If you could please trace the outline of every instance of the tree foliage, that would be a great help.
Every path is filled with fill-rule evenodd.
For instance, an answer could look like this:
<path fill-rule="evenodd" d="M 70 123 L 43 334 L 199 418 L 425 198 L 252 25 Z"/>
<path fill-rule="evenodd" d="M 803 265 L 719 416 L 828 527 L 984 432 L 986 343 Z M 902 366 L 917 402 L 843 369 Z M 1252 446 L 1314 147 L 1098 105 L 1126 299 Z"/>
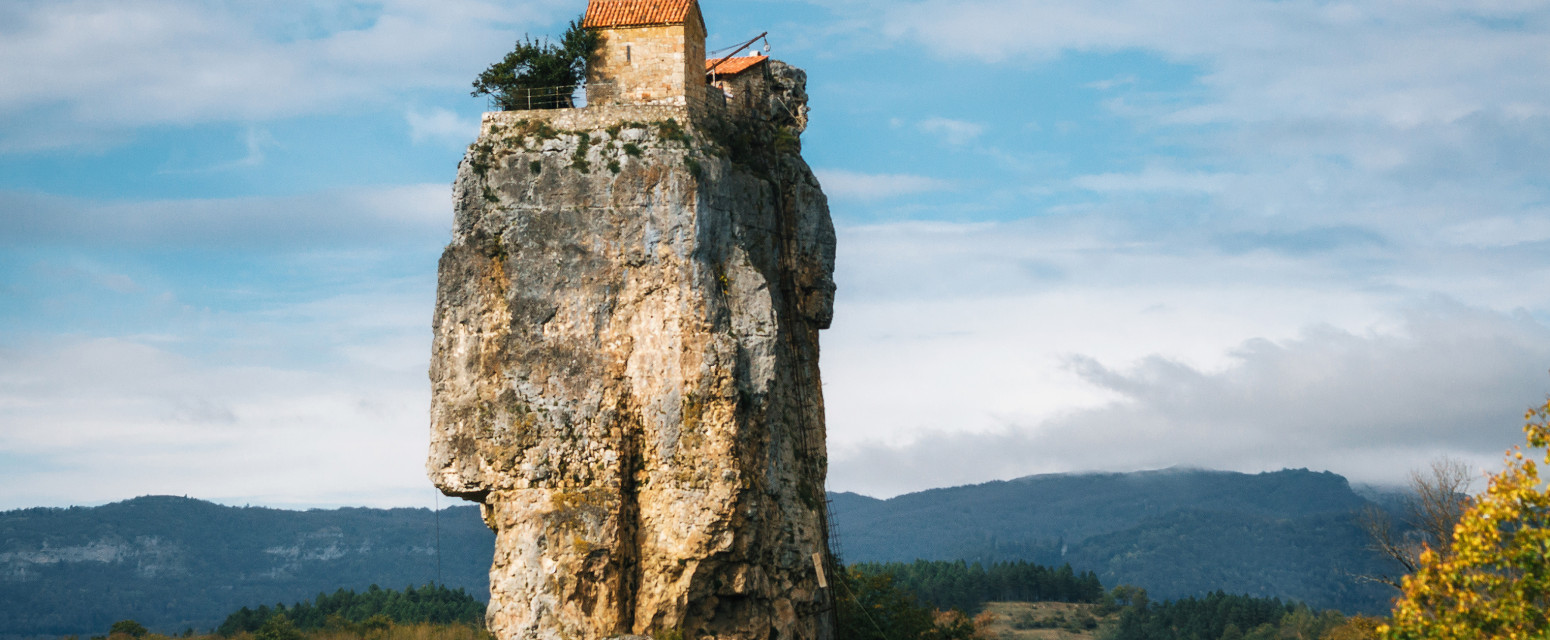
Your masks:
<path fill-rule="evenodd" d="M 473 84 L 473 96 L 490 95 L 501 110 L 520 110 L 538 108 L 569 108 L 571 91 L 585 80 L 587 68 L 594 59 L 602 41 L 599 32 L 581 27 L 581 19 L 573 20 L 558 43 L 526 37 L 517 43 L 512 51 L 479 75 Z"/>
<path fill-rule="evenodd" d="M 460 589 L 453 590 L 439 585 L 428 585 L 418 589 L 411 587 L 403 591 L 385 590 L 374 585 L 363 593 L 340 589 L 331 595 L 319 594 L 314 601 L 299 603 L 290 608 L 278 603 L 275 607 L 261 606 L 256 609 L 245 607 L 229 616 L 216 632 L 228 637 L 245 632 L 254 633 L 259 640 L 297 640 L 288 633 L 329 628 L 348 630 L 370 630 L 397 624 L 412 624 L 417 623 L 482 625 L 486 606 Z"/>
<path fill-rule="evenodd" d="M 1123 594 L 1119 587 L 1110 595 L 1115 604 L 1123 606 L 1116 622 L 1103 633 L 1105 640 L 1365 640 L 1375 638 L 1378 620 L 1361 616 L 1348 617 L 1335 610 L 1316 611 L 1303 604 L 1284 602 L 1278 599 L 1226 594 L 1219 591 L 1200 597 L 1191 597 L 1160 603 L 1151 602 L 1142 589 L 1127 587 Z"/>
<path fill-rule="evenodd" d="M 1245 629 L 1251 631 L 1268 625 L 1273 628 L 1296 610 L 1295 606 L 1279 600 L 1213 593 L 1201 598 L 1185 598 L 1163 603 L 1151 603 L 1142 591 L 1121 612 L 1118 623 L 1108 637 L 1114 640 L 1166 640 L 1194 638 L 1221 638 L 1228 634 L 1243 637 Z"/>
<path fill-rule="evenodd" d="M 1429 547 L 1444 555 L 1449 552 L 1454 530 L 1470 503 L 1469 488 L 1475 474 L 1468 464 L 1460 460 L 1444 457 L 1434 461 L 1426 471 L 1412 471 L 1409 486 L 1409 494 L 1401 507 L 1403 523 L 1409 530 L 1402 532 L 1395 525 L 1387 510 L 1375 505 L 1364 508 L 1359 517 L 1359 522 L 1371 539 L 1374 550 L 1395 561 L 1405 574 L 1414 573 L 1419 567 L 1422 553 Z M 1397 588 L 1402 586 L 1399 578 L 1386 575 L 1364 576 Z"/>
<path fill-rule="evenodd" d="M 1326 632 L 1320 640 L 1373 640 L 1379 638 L 1379 630 L 1384 623 L 1384 620 L 1372 617 L 1358 615 L 1347 618 L 1344 623 Z"/>
<path fill-rule="evenodd" d="M 1550 638 L 1550 494 L 1539 475 L 1538 465 L 1518 447 L 1508 453 L 1506 468 L 1491 478 L 1487 491 L 1472 503 L 1454 531 L 1451 550 L 1445 553 L 1430 547 L 1422 554 L 1417 572 L 1403 580 L 1403 597 L 1396 604 L 1393 623 L 1382 631 L 1391 640 L 1431 639 Z M 1543 448 L 1550 444 L 1550 401 L 1544 406 L 1527 413 L 1525 430 L 1530 448 Z M 1543 462 L 1550 464 L 1550 453 Z"/>
<path fill-rule="evenodd" d="M 272 616 L 262 624 L 258 630 L 253 633 L 254 640 L 303 640 L 303 634 L 284 613 Z"/>
<path fill-rule="evenodd" d="M 855 565 L 855 570 L 868 574 L 889 574 L 898 586 L 912 593 L 924 603 L 942 609 L 956 609 L 967 612 L 975 612 L 988 602 L 1003 601 L 1097 603 L 1104 597 L 1104 589 L 1096 574 L 1089 572 L 1076 573 L 1069 564 L 1056 569 L 1024 561 L 1008 562 L 978 563 L 918 560 L 912 563 L 872 563 Z"/>
<path fill-rule="evenodd" d="M 853 568 L 841 568 L 838 575 L 836 611 L 838 640 L 973 640 L 977 638 L 974 625 L 961 613 L 944 614 L 920 605 L 913 594 L 897 585 L 892 575 L 885 573 L 872 573 Z"/>
<path fill-rule="evenodd" d="M 286 615 L 272 615 L 255 631 L 245 631 L 233 636 L 198 634 L 191 628 L 178 635 L 168 635 L 150 631 L 132 621 L 121 621 L 108 636 L 92 636 L 91 640 L 383 640 L 497 640 L 481 625 L 472 625 L 460 622 L 438 624 L 422 622 L 418 623 L 397 624 L 385 616 L 377 615 L 360 624 L 348 623 L 337 615 L 331 616 L 328 626 L 317 629 L 300 629 Z M 78 640 L 81 636 L 66 636 L 63 640 Z M 0 634 L 8 638 L 32 637 Z M 133 636 L 132 630 L 141 634 Z"/>
<path fill-rule="evenodd" d="M 133 620 L 122 620 L 111 625 L 109 633 L 110 636 L 126 636 L 130 638 L 142 638 L 149 634 L 149 630 L 144 626 L 138 622 Z"/>

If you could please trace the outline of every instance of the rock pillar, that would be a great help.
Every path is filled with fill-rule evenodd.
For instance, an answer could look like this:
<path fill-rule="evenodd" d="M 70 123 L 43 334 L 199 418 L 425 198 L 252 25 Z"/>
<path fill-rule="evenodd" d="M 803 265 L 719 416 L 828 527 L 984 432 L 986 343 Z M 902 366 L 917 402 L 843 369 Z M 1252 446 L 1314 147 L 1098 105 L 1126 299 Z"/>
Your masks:
<path fill-rule="evenodd" d="M 590 640 L 640 634 L 661 639 L 832 640 L 832 596 L 818 578 L 826 557 L 825 432 L 818 334 L 831 320 L 835 238 L 824 195 L 799 152 L 807 111 L 801 71 L 775 62 L 770 100 L 762 112 L 734 119 L 672 107 L 617 107 L 489 114 L 456 179 L 454 237 L 441 259 L 431 375 L 433 391 L 430 475 L 442 492 L 479 502 L 498 540 L 491 576 L 490 629 L 502 640 Z"/>

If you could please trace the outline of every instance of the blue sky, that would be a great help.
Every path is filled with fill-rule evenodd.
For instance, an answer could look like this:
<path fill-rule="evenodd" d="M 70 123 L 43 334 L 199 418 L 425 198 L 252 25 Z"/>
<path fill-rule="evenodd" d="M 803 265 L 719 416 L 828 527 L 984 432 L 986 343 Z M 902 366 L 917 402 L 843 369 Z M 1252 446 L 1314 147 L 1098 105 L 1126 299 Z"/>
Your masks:
<path fill-rule="evenodd" d="M 1521 0 L 1274 0 L 848 0 L 703 2 L 713 50 L 768 31 L 775 56 L 808 70 L 813 115 L 804 150 L 829 195 L 840 238 L 836 326 L 823 337 L 833 488 L 877 495 L 1046 472 L 1197 466 L 1252 471 L 1297 467 L 1333 470 L 1365 483 L 1395 483 L 1440 454 L 1489 468 L 1519 437 L 1522 412 L 1550 387 L 1550 6 Z M 0 508 L 99 503 L 152 493 L 281 506 L 431 504 L 423 463 L 427 438 L 429 325 L 437 256 L 450 237 L 450 184 L 485 103 L 467 94 L 471 79 L 524 34 L 558 34 L 583 1 L 13 0 L 0 7 Z"/>

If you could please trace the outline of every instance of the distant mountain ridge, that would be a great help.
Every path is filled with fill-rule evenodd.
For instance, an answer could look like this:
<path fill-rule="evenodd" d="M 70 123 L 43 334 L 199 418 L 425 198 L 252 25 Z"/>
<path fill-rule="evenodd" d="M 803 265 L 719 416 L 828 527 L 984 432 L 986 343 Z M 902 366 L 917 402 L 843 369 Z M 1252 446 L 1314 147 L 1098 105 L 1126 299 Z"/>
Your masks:
<path fill-rule="evenodd" d="M 188 628 L 208 631 L 241 606 L 290 604 L 343 588 L 362 590 L 374 584 L 396 589 L 437 580 L 437 515 L 428 509 L 352 509 L 300 511 L 224 506 L 187 498 L 145 497 L 93 508 L 30 509 L 0 513 L 0 638 L 102 634 L 117 620 L 134 619 L 159 632 L 176 633 Z M 440 579 L 450 587 L 464 589 L 481 600 L 488 600 L 487 572 L 493 549 L 493 535 L 481 521 L 476 506 L 457 506 L 440 513 Z"/>
<path fill-rule="evenodd" d="M 1367 548 L 1368 538 L 1356 523 L 1355 514 L 1373 503 L 1355 492 L 1344 478 L 1333 473 L 1290 470 L 1259 474 L 1173 469 L 1138 473 L 1041 475 L 1001 482 L 926 491 L 882 500 L 846 493 L 831 494 L 840 547 L 847 562 L 909 561 L 917 559 L 989 561 L 1022 559 L 1049 565 L 1071 563 L 1075 569 L 1096 571 L 1105 585 L 1130 584 L 1146 587 L 1154 598 L 1174 598 L 1214 591 L 1292 598 L 1320 607 L 1367 612 L 1387 611 L 1391 589 L 1355 577 L 1394 571 L 1394 567 Z"/>
<path fill-rule="evenodd" d="M 1299 599 L 1315 606 L 1374 612 L 1387 609 L 1388 588 L 1354 581 L 1352 575 L 1393 570 L 1370 552 L 1351 514 L 1371 503 L 1338 475 L 1301 470 L 1252 475 L 1212 471 L 1170 470 L 1123 474 L 1049 475 L 923 492 L 882 500 L 846 493 L 831 494 L 840 548 L 847 562 L 911 561 L 917 559 L 1024 560 L 1094 571 L 1108 588 L 1123 583 L 1146 587 L 1158 599 L 1217 591 Z M 224 506 L 187 498 L 146 497 L 94 508 L 30 509 L 0 513 L 0 639 L 102 634 L 114 620 L 135 619 L 157 631 L 208 630 L 240 607 L 303 601 L 337 589 L 421 585 L 436 579 L 436 516 L 427 509 L 353 509 L 300 511 Z M 494 540 L 473 505 L 442 510 L 440 520 L 442 582 L 485 600 Z"/>

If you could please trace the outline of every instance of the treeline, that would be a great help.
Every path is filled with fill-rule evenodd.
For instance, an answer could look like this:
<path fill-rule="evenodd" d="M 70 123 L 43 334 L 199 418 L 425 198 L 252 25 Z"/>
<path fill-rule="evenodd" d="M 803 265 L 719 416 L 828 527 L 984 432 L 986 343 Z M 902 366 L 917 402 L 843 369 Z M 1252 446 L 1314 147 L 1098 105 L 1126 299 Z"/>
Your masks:
<path fill-rule="evenodd" d="M 898 585 L 891 574 L 866 572 L 857 567 L 840 567 L 836 582 L 836 640 L 981 640 L 974 622 L 962 612 L 944 613 L 922 605 L 914 594 Z"/>
<path fill-rule="evenodd" d="M 92 636 L 91 640 L 373 640 L 496 640 L 484 627 L 459 623 L 445 624 L 416 623 L 399 625 L 379 616 L 368 622 L 356 625 L 340 622 L 318 630 L 300 631 L 282 614 L 271 618 L 257 631 L 250 633 L 246 632 L 230 637 L 215 635 L 195 634 L 191 630 L 181 635 L 170 636 L 152 632 L 136 621 L 126 620 L 114 623 L 107 636 Z M 79 640 L 79 636 L 67 636 L 61 640 Z"/>
<path fill-rule="evenodd" d="M 1106 594 L 1095 572 L 1076 573 L 1069 564 L 1055 569 L 1023 561 L 991 563 L 987 566 L 977 563 L 918 560 L 912 563 L 869 563 L 853 565 L 854 569 L 864 574 L 890 575 L 895 585 L 915 595 L 921 602 L 939 609 L 975 612 L 988 602 L 1007 601 L 1039 602 L 1100 603 Z"/>
<path fill-rule="evenodd" d="M 1027 612 L 1002 620 L 1014 630 L 1055 629 L 1112 640 L 1374 640 L 1379 620 L 1361 616 L 1348 617 L 1336 610 L 1317 611 L 1301 603 L 1221 592 L 1163 602 L 1152 602 L 1144 589 L 1123 584 L 1107 592 L 1093 573 L 1077 573 L 1068 566 L 1055 569 L 1022 562 L 982 565 L 954 562 L 921 562 L 855 565 L 842 572 L 838 604 L 839 640 L 979 640 L 996 636 L 997 616 L 983 606 L 990 602 L 1061 602 L 1079 605 L 1040 616 Z"/>
<path fill-rule="evenodd" d="M 453 590 L 441 585 L 429 585 L 419 588 L 409 587 L 402 591 L 384 589 L 373 584 L 364 594 L 341 588 L 332 595 L 320 594 L 311 602 L 298 603 L 291 607 L 280 604 L 252 609 L 245 607 L 229 616 L 217 630 L 218 635 L 229 637 L 244 633 L 258 632 L 274 619 L 282 617 L 297 630 L 306 631 L 354 625 L 382 626 L 388 624 L 457 624 L 479 627 L 483 625 L 486 606 L 460 588 Z"/>
<path fill-rule="evenodd" d="M 1120 587 L 1110 596 L 1124 606 L 1114 627 L 1104 636 L 1106 640 L 1280 640 L 1285 639 L 1316 640 L 1320 639 L 1337 640 L 1373 637 L 1378 620 L 1358 616 L 1349 618 L 1334 609 L 1316 613 L 1304 604 L 1284 602 L 1276 598 L 1259 598 L 1242 595 L 1228 595 L 1220 591 L 1201 597 L 1189 597 L 1159 604 L 1148 601 L 1144 590 Z"/>

